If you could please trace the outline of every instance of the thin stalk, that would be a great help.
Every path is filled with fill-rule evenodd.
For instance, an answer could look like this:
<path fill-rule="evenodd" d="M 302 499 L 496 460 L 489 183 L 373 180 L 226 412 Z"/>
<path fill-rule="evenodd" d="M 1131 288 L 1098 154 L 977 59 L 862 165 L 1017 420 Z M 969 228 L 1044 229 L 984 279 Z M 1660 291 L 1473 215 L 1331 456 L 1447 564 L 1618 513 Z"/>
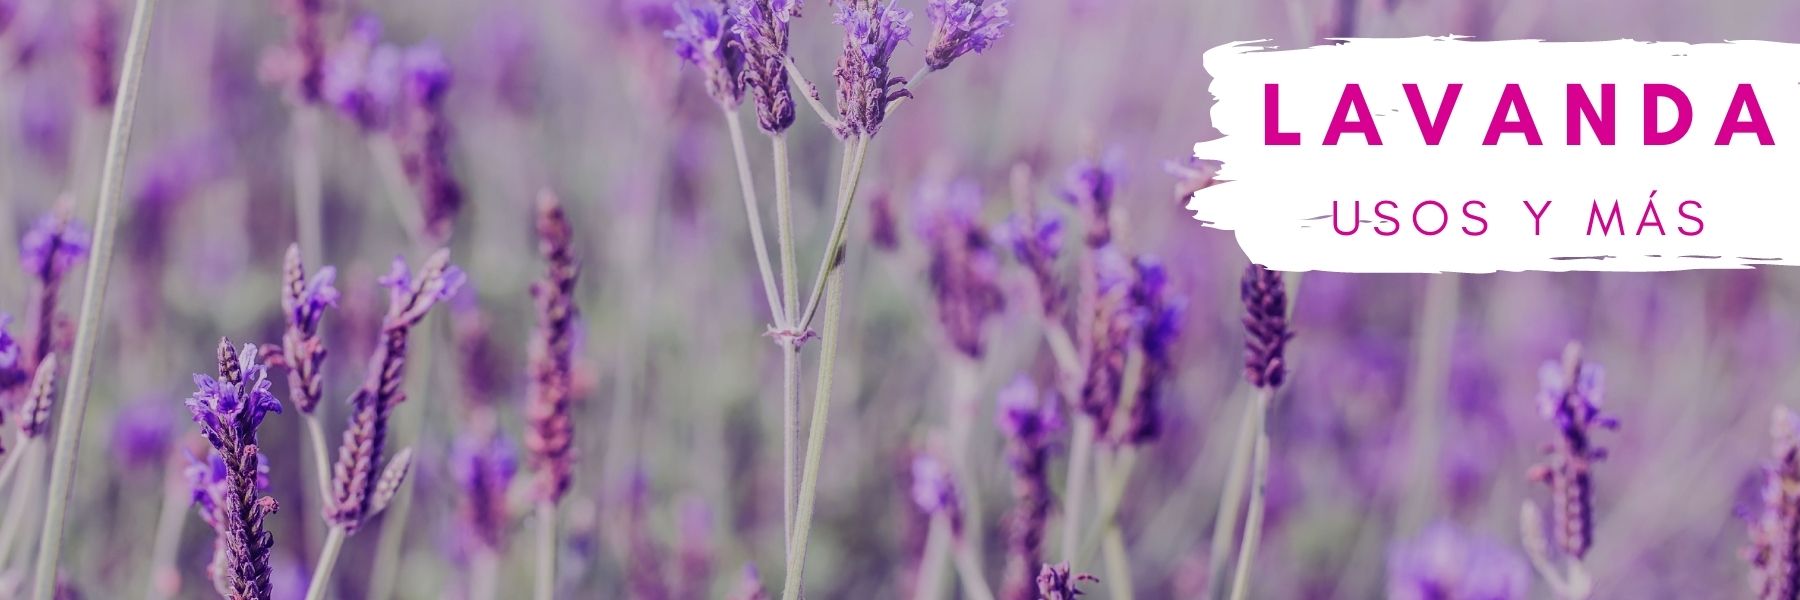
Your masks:
<path fill-rule="evenodd" d="M 1092 417 L 1083 412 L 1077 412 L 1072 433 L 1072 445 L 1065 485 L 1065 508 L 1063 518 L 1062 547 L 1063 561 L 1074 565 L 1080 545 L 1080 527 L 1085 491 L 1089 487 L 1087 481 L 1091 466 L 1096 425 Z"/>
<path fill-rule="evenodd" d="M 970 544 L 968 539 L 955 541 L 955 561 L 964 596 L 973 600 L 994 600 L 995 597 L 988 582 L 985 577 L 977 548 Z"/>
<path fill-rule="evenodd" d="M 1118 530 L 1116 519 L 1130 475 L 1135 467 L 1137 455 L 1132 447 L 1122 447 L 1113 453 L 1111 461 L 1099 461 L 1100 484 L 1098 512 L 1095 518 L 1095 530 L 1092 537 L 1086 537 L 1080 551 L 1075 555 L 1078 561 L 1070 564 L 1090 564 L 1096 552 L 1101 551 L 1105 536 Z"/>
<path fill-rule="evenodd" d="M 751 171 L 740 117 L 735 110 L 723 110 L 728 126 L 751 238 L 772 320 L 777 326 L 787 327 L 787 316 L 774 277 L 763 232 L 758 198 Z"/>
<path fill-rule="evenodd" d="M 817 97 L 818 89 L 799 69 L 791 56 L 785 60 L 785 67 L 791 79 L 798 81 L 802 91 L 802 96 L 825 125 L 835 130 L 841 127 L 841 121 L 834 116 L 832 112 L 822 104 L 821 100 Z"/>
<path fill-rule="evenodd" d="M 380 535 L 371 569 L 372 575 L 366 598 L 373 600 L 386 600 L 391 597 L 399 577 L 400 559 L 409 522 L 414 488 L 412 484 L 413 478 L 409 477 L 402 480 L 398 489 L 388 505 L 381 513 Z M 406 382 L 408 398 L 430 399 L 432 393 L 432 381 L 438 372 L 434 340 L 439 338 L 438 330 L 443 318 L 427 318 L 416 331 L 416 349 L 411 360 L 415 370 Z M 396 410 L 392 418 L 391 433 L 399 439 L 418 440 L 423 438 L 422 431 L 429 421 L 426 411 L 437 404 L 428 402 L 409 411 L 403 408 Z"/>
<path fill-rule="evenodd" d="M 470 589 L 469 596 L 470 600 L 493 600 L 497 597 L 498 577 L 498 557 L 493 551 L 484 548 L 478 551 L 474 557 L 471 567 L 469 585 Z"/>
<path fill-rule="evenodd" d="M 307 591 L 306 600 L 321 600 L 327 597 L 332 583 L 332 574 L 347 535 L 346 529 L 341 526 L 333 526 L 329 530 L 318 560 L 314 568 L 313 575 Z"/>
<path fill-rule="evenodd" d="M 308 432 L 314 460 L 314 468 L 320 497 L 323 502 L 328 504 L 331 500 L 330 474 L 331 470 L 331 461 L 328 455 L 327 444 L 320 418 L 315 414 L 305 414 L 302 419 Z"/>
<path fill-rule="evenodd" d="M 1122 534 L 1117 528 L 1109 528 L 1103 536 L 1103 553 L 1108 576 L 1106 581 L 1112 598 L 1119 600 L 1132 600 L 1134 596 L 1131 581 L 1129 561 L 1124 545 Z"/>
<path fill-rule="evenodd" d="M 921 556 L 919 569 L 914 582 L 914 600 L 935 600 L 944 597 L 943 583 L 946 560 L 952 540 L 951 524 L 947 518 L 940 514 L 934 514 L 931 519 L 924 548 Z"/>
<path fill-rule="evenodd" d="M 538 504 L 536 511 L 538 545 L 535 566 L 536 575 L 534 599 L 539 600 L 550 600 L 554 597 L 556 564 L 557 556 L 556 506 L 553 502 L 543 501 Z"/>
<path fill-rule="evenodd" d="M 423 212 L 410 188 L 399 151 L 391 138 L 385 135 L 375 134 L 366 137 L 375 168 L 388 193 L 382 194 L 401 223 L 412 245 L 419 248 L 428 248 Z"/>
<path fill-rule="evenodd" d="M 58 424 L 38 560 L 36 564 L 33 599 L 50 600 L 54 592 L 65 518 L 76 467 L 105 295 L 114 242 L 118 205 L 122 190 L 131 129 L 156 0 L 137 0 L 121 66 L 120 81 L 101 179 L 101 193 L 96 210 L 90 266 L 87 270 L 77 332 L 63 405 Z"/>
<path fill-rule="evenodd" d="M 784 551 L 791 551 L 799 481 L 801 432 L 799 387 L 800 365 L 800 334 L 791 317 L 784 325 L 788 337 L 779 339 L 783 357 L 783 474 Z M 788 148 L 784 133 L 771 135 L 772 152 L 775 175 L 778 239 L 783 287 L 782 306 L 787 308 L 783 314 L 790 314 L 798 302 L 798 279 L 793 229 Z"/>
<path fill-rule="evenodd" d="M 163 474 L 165 482 L 161 508 L 152 542 L 152 554 L 148 564 L 148 575 L 145 584 L 145 600 L 164 600 L 171 597 L 177 592 L 179 578 L 174 566 L 179 549 L 181 535 L 184 529 L 191 490 L 184 479 L 176 476 L 177 460 L 178 453 L 171 453 Z"/>
<path fill-rule="evenodd" d="M 294 191 L 300 243 L 306 264 L 320 265 L 323 248 L 322 181 L 318 139 L 321 119 L 319 109 L 312 104 L 303 104 L 294 110 L 292 125 Z"/>
<path fill-rule="evenodd" d="M 1257 433 L 1261 427 L 1261 412 L 1253 406 L 1245 409 L 1233 447 L 1223 494 L 1215 518 L 1208 563 L 1208 598 L 1220 598 L 1225 590 L 1222 576 L 1229 561 L 1230 544 L 1236 538 L 1245 487 Z"/>
<path fill-rule="evenodd" d="M 20 448 L 15 448 L 13 452 L 5 458 L 4 463 L 0 463 L 0 490 L 4 488 L 11 478 L 13 473 L 16 471 L 22 457 L 30 446 L 28 445 Z M 16 503 L 22 501 L 21 495 L 15 490 L 10 501 Z"/>
<path fill-rule="evenodd" d="M 1413 361 L 1414 365 L 1406 396 L 1406 407 L 1411 416 L 1411 448 L 1413 480 L 1400 512 L 1400 531 L 1411 531 L 1422 524 L 1428 515 L 1434 514 L 1435 497 L 1439 489 L 1438 465 L 1442 420 L 1440 402 L 1448 390 L 1449 360 L 1454 334 L 1460 280 L 1457 274 L 1439 274 L 1427 276 L 1424 304 L 1419 314 Z"/>
<path fill-rule="evenodd" d="M 1266 415 L 1273 391 L 1265 388 L 1258 391 L 1256 399 L 1259 427 L 1252 464 L 1252 484 L 1243 537 L 1238 553 L 1236 569 L 1232 587 L 1231 600 L 1244 600 L 1248 593 L 1250 573 L 1261 534 L 1262 521 L 1264 516 L 1268 465 L 1270 449 Z"/>
<path fill-rule="evenodd" d="M 0 526 L 0 570 L 4 570 L 10 560 L 20 529 L 29 521 L 26 512 L 32 505 L 38 486 L 34 484 L 42 478 L 42 457 L 37 449 L 42 445 L 34 441 L 25 444 L 15 452 L 15 457 L 31 455 L 27 474 L 13 494 L 5 515 L 5 523 Z M 25 461 L 21 460 L 9 460 L 9 465 Z"/>
<path fill-rule="evenodd" d="M 976 412 L 980 381 L 979 363 L 960 354 L 955 354 L 951 368 L 953 381 L 951 394 L 952 412 L 950 419 L 951 441 L 950 458 L 961 494 L 964 531 L 983 531 L 980 498 L 968 456 L 968 449 L 974 423 L 979 421 Z M 977 546 L 968 537 L 955 540 L 954 555 L 959 575 L 966 595 L 974 598 L 992 600 L 992 594 L 983 574 L 984 570 Z"/>
<path fill-rule="evenodd" d="M 838 326 L 842 301 L 842 272 L 830 278 L 821 347 L 818 386 L 813 405 L 814 410 L 810 429 L 794 533 L 790 541 L 782 598 L 786 600 L 798 600 L 802 582 L 807 546 L 817 489 L 817 480 L 826 430 L 833 371 L 839 335 Z"/>
<path fill-rule="evenodd" d="M 807 306 L 794 326 L 799 330 L 809 327 L 817 311 L 828 273 L 836 265 L 832 261 L 838 250 L 843 245 L 853 202 L 853 193 L 856 182 L 854 178 L 846 178 L 850 183 L 850 194 L 846 194 L 840 189 L 839 201 L 835 212 L 833 228 L 828 238 L 828 243 L 823 254 Z M 858 137 L 846 142 L 846 157 L 850 157 L 851 148 L 854 147 L 854 158 L 850 168 L 856 173 L 860 172 L 869 141 L 867 137 Z"/>

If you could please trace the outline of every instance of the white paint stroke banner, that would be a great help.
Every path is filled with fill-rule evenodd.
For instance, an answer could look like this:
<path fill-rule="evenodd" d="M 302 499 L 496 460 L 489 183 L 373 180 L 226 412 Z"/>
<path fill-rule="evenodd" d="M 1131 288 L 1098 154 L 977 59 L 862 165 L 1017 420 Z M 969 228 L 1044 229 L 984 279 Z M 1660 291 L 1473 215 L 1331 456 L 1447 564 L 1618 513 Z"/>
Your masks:
<path fill-rule="evenodd" d="M 1481 42 L 1450 38 L 1346 39 L 1337 44 L 1285 50 L 1242 41 L 1213 48 L 1204 55 L 1213 94 L 1212 123 L 1224 136 L 1195 145 L 1196 157 L 1223 162 L 1216 184 L 1193 195 L 1188 206 L 1207 225 L 1232 231 L 1250 259 L 1276 270 L 1357 272 L 1656 271 L 1800 263 L 1800 45 L 1755 41 L 1696 44 L 1629 41 L 1550 43 L 1532 40 Z"/>

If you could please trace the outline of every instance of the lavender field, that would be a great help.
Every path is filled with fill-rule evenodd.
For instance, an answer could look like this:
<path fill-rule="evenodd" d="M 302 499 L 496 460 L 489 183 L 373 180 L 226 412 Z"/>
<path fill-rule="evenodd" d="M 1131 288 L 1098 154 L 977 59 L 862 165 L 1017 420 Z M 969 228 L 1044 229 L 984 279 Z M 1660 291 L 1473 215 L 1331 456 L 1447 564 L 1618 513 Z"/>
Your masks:
<path fill-rule="evenodd" d="M 1267 272 L 1181 207 L 1217 170 L 1186 155 L 1210 130 L 1204 50 L 1235 39 L 1306 45 L 1331 37 L 1463 34 L 1483 39 L 1799 40 L 1800 5 L 1775 0 L 1554 3 L 1546 0 L 903 0 L 618 0 L 448 1 L 0 0 L 0 598 L 1049 598 L 1735 598 L 1800 599 L 1800 416 L 1785 410 L 1800 397 L 1800 276 L 1783 269 L 1642 274 L 1359 275 Z"/>

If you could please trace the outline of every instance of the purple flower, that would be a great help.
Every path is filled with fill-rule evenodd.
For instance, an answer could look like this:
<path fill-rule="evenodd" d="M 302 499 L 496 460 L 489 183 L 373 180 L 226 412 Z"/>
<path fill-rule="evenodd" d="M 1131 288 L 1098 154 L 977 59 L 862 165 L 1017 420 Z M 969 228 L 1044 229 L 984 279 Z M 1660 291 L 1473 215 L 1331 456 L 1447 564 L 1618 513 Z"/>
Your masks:
<path fill-rule="evenodd" d="M 1547 362 L 1540 371 L 1539 408 L 1545 418 L 1556 425 L 1559 434 L 1556 442 L 1546 449 L 1547 461 L 1532 468 L 1530 475 L 1552 490 L 1551 519 L 1556 544 L 1565 555 L 1578 560 L 1584 557 L 1592 544 L 1593 515 L 1592 510 L 1593 488 L 1591 474 L 1592 464 L 1605 458 L 1606 451 L 1592 442 L 1593 429 L 1617 429 L 1618 421 L 1600 412 L 1603 376 L 1598 366 L 1583 361 L 1580 344 L 1571 342 L 1566 348 L 1561 362 Z"/>
<path fill-rule="evenodd" d="M 256 364 L 256 346 L 247 344 L 235 352 L 229 340 L 221 340 L 218 350 L 218 378 L 196 373 L 197 390 L 186 403 L 223 469 L 209 464 L 205 470 L 189 472 L 196 488 L 195 501 L 203 516 L 216 530 L 215 555 L 211 571 L 215 584 L 228 596 L 246 598 L 270 598 L 270 559 L 274 536 L 264 528 L 264 519 L 278 509 L 275 499 L 258 495 L 266 485 L 266 465 L 257 443 L 257 430 L 266 414 L 281 412 L 281 405 L 269 390 L 265 366 Z"/>
<path fill-rule="evenodd" d="M 1006 301 L 998 282 L 999 264 L 989 232 L 976 220 L 981 198 L 980 190 L 971 182 L 959 181 L 948 186 L 939 200 L 921 216 L 918 229 L 930 251 L 928 277 L 935 297 L 939 322 L 954 348 L 969 358 L 979 359 L 984 351 L 984 324 L 1003 310 Z"/>
<path fill-rule="evenodd" d="M 557 197 L 547 191 L 540 195 L 536 222 L 540 253 L 546 264 L 545 274 L 531 286 L 539 319 L 532 335 L 529 361 L 530 379 L 526 412 L 528 424 L 524 440 L 538 478 L 538 492 L 543 499 L 555 503 L 568 491 L 574 471 L 572 400 L 574 392 L 572 372 L 578 313 L 574 298 L 580 267 L 573 245 L 573 231 Z"/>
<path fill-rule="evenodd" d="M 1240 285 L 1240 295 L 1246 311 L 1243 321 L 1245 328 L 1245 379 L 1255 387 L 1272 389 L 1280 386 L 1285 379 L 1286 367 L 1284 355 L 1286 343 L 1294 336 L 1287 323 L 1287 299 L 1281 274 L 1256 264 L 1248 264 L 1245 269 Z"/>
<path fill-rule="evenodd" d="M 442 101 L 452 82 L 452 75 L 449 64 L 438 47 L 428 43 L 408 48 L 402 57 L 402 71 L 406 85 L 405 89 L 409 95 L 422 105 L 436 105 Z"/>
<path fill-rule="evenodd" d="M 1042 557 L 1042 546 L 1053 498 L 1048 478 L 1049 452 L 1053 437 L 1062 427 L 1058 409 L 1059 403 L 1054 395 L 1042 393 L 1029 378 L 1021 376 L 999 392 L 997 424 L 1006 438 L 1008 463 L 1012 470 L 1014 504 L 1004 520 L 1007 543 L 1007 559 L 1001 597 L 1011 600 L 1035 600 L 1037 589 L 1035 583 Z"/>
<path fill-rule="evenodd" d="M 256 364 L 257 347 L 246 343 L 230 363 L 240 371 L 230 374 L 221 373 L 221 380 L 205 374 L 195 374 L 194 379 L 197 389 L 185 403 L 195 422 L 201 425 L 202 433 L 214 447 L 233 447 L 245 444 L 254 444 L 255 431 L 269 413 L 279 414 L 283 407 L 271 391 L 271 383 L 266 377 L 267 366 Z"/>
<path fill-rule="evenodd" d="M 1757 598 L 1791 598 L 1800 593 L 1800 520 L 1800 416 L 1786 406 L 1778 406 L 1774 411 L 1771 427 L 1773 439 L 1771 459 L 1764 467 L 1761 497 L 1762 511 L 1751 517 L 1748 524 L 1750 543 L 1744 554 L 1751 564 L 1750 585 Z"/>
<path fill-rule="evenodd" d="M 111 107 L 116 94 L 116 79 L 114 72 L 119 56 L 119 14 L 113 0 L 85 0 L 76 4 L 74 15 L 77 41 L 81 49 L 82 64 L 87 76 L 87 98 L 92 106 L 100 108 Z"/>
<path fill-rule="evenodd" d="M 708 94 L 724 108 L 731 109 L 740 105 L 745 90 L 742 74 L 744 66 L 744 44 L 738 39 L 734 24 L 722 0 L 697 0 L 697 3 L 678 2 L 674 8 L 680 19 L 680 23 L 663 34 L 675 43 L 677 55 L 700 70 L 704 75 Z"/>
<path fill-rule="evenodd" d="M 298 244 L 289 246 L 285 260 L 282 302 L 287 321 L 282 340 L 282 351 L 289 376 L 289 387 L 293 402 L 302 413 L 311 414 L 323 396 L 322 365 L 328 353 L 317 331 L 325 308 L 336 306 L 339 294 L 333 284 L 336 272 L 331 266 L 323 267 L 308 278 Z"/>
<path fill-rule="evenodd" d="M 46 284 L 60 279 L 79 260 L 88 254 L 90 241 L 88 232 L 78 223 L 69 218 L 65 212 L 58 210 L 39 218 L 21 239 L 20 252 L 21 265 L 26 272 Z"/>
<path fill-rule="evenodd" d="M 389 289 L 391 306 L 409 301 L 418 292 L 422 293 L 418 296 L 427 303 L 433 303 L 450 300 L 467 280 L 465 272 L 453 265 L 446 264 L 440 272 L 425 287 L 415 290 L 415 283 L 410 268 L 402 256 L 396 256 L 390 267 L 390 271 L 378 280 L 380 284 Z"/>
<path fill-rule="evenodd" d="M 1004 29 L 1010 25 L 1006 0 L 1000 0 L 984 5 L 982 0 L 928 0 L 927 15 L 933 27 L 931 41 L 925 52 L 925 62 L 932 70 L 941 70 L 948 67 L 955 59 L 969 53 L 981 53 L 1001 37 Z"/>
<path fill-rule="evenodd" d="M 883 4 L 877 0 L 869 2 L 842 2 L 834 19 L 845 31 L 843 51 L 835 70 L 839 116 L 836 132 L 840 138 L 871 137 L 879 131 L 890 101 L 912 95 L 906 88 L 906 78 L 893 75 L 889 66 L 894 49 L 909 37 L 911 13 L 891 3 Z"/>
<path fill-rule="evenodd" d="M 1505 545 L 1488 538 L 1469 534 L 1448 523 L 1436 523 L 1407 544 L 1391 549 L 1388 555 L 1388 573 L 1387 596 L 1390 600 L 1514 600 L 1528 597 L 1530 589 L 1529 573 L 1524 559 Z"/>
<path fill-rule="evenodd" d="M 463 201 L 462 190 L 454 175 L 449 156 L 451 131 L 444 101 L 452 81 L 450 67 L 439 49 L 434 45 L 424 44 L 407 49 L 400 60 L 403 92 L 400 118 L 393 131 L 401 154 L 402 167 L 418 198 L 425 225 L 425 234 L 440 246 L 447 240 Z"/>
<path fill-rule="evenodd" d="M 123 406 L 114 418 L 110 444 L 114 459 L 120 464 L 134 470 L 155 467 L 167 457 L 173 440 L 174 430 L 164 397 L 154 395 L 142 397 Z"/>
<path fill-rule="evenodd" d="M 393 45 L 380 43 L 382 28 L 380 20 L 365 14 L 355 19 L 325 59 L 320 85 L 322 98 L 366 132 L 378 131 L 388 127 L 400 98 L 401 86 L 401 50 Z"/>
<path fill-rule="evenodd" d="M 1155 439 L 1161 431 L 1160 402 L 1162 386 L 1173 371 L 1173 349 L 1180 332 L 1179 327 L 1186 300 L 1170 293 L 1165 272 L 1158 258 L 1143 254 L 1129 261 L 1108 246 L 1099 250 L 1095 261 L 1096 297 L 1089 365 L 1080 406 L 1097 421 L 1099 435 L 1118 444 L 1141 444 Z M 1133 397 L 1122 396 L 1133 352 L 1142 356 Z M 1120 421 L 1120 409 L 1128 409 Z"/>
<path fill-rule="evenodd" d="M 788 39 L 790 22 L 800 15 L 801 0 L 730 0 L 732 26 L 740 41 L 744 55 L 743 85 L 751 91 L 756 103 L 759 127 L 767 133 L 779 133 L 791 126 L 795 118 L 795 107 L 785 63 L 788 59 Z"/>
<path fill-rule="evenodd" d="M 485 441 L 465 438 L 459 441 L 453 450 L 451 461 L 452 472 L 462 492 L 462 506 L 461 515 L 471 537 L 488 551 L 499 552 L 503 550 L 509 523 L 509 511 L 506 494 L 517 472 L 517 459 L 513 448 L 501 437 L 493 436 Z"/>
<path fill-rule="evenodd" d="M 13 317 L 8 313 L 0 312 L 0 399 L 8 398 L 15 389 L 24 383 L 27 377 L 23 365 L 21 348 L 9 330 Z"/>
<path fill-rule="evenodd" d="M 1038 596 L 1042 600 L 1074 600 L 1084 592 L 1076 588 L 1080 583 L 1099 581 L 1094 576 L 1084 573 L 1074 573 L 1067 562 L 1054 565 L 1043 564 L 1036 579 Z"/>
<path fill-rule="evenodd" d="M 326 46 L 323 19 L 325 8 L 325 0 L 281 0 L 280 7 L 290 21 L 290 44 L 281 50 L 283 57 L 290 63 L 285 79 L 301 103 L 312 104 L 320 101 L 324 54 Z"/>
<path fill-rule="evenodd" d="M 909 493 L 914 505 L 926 515 L 947 517 L 952 525 L 952 530 L 960 535 L 962 519 L 959 496 L 953 476 L 946 465 L 934 456 L 926 453 L 920 453 L 914 456 L 911 466 L 911 483 Z"/>
<path fill-rule="evenodd" d="M 1112 205 L 1118 183 L 1120 167 L 1117 152 L 1108 152 L 1103 159 L 1085 159 L 1072 165 L 1066 175 L 1063 196 L 1080 211 L 1086 227 L 1086 242 L 1090 248 L 1098 248 L 1109 243 L 1111 239 L 1110 221 Z"/>
<path fill-rule="evenodd" d="M 1057 315 L 1064 299 L 1064 290 L 1057 278 L 1056 263 L 1061 252 L 1063 225 L 1062 220 L 1056 215 L 1044 215 L 1030 206 L 1024 210 L 1012 215 L 1001 229 L 998 236 L 1010 246 L 1014 259 L 1030 273 L 1038 293 L 1044 317 L 1053 318 Z"/>

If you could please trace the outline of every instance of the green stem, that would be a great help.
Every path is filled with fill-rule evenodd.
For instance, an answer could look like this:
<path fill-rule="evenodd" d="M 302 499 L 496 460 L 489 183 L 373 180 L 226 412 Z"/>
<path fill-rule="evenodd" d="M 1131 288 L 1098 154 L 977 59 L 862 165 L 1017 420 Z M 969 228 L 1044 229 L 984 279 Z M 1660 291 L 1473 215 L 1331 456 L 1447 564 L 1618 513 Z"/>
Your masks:
<path fill-rule="evenodd" d="M 1454 333 L 1460 281 L 1457 274 L 1438 274 L 1427 277 L 1424 305 L 1419 313 L 1414 355 L 1415 366 L 1407 389 L 1405 406 L 1412 416 L 1410 429 L 1413 438 L 1410 453 L 1413 458 L 1412 473 L 1416 474 L 1402 503 L 1400 531 L 1412 531 L 1435 512 L 1433 505 L 1436 494 L 1441 488 L 1436 476 L 1442 421 L 1439 399 L 1444 397 L 1448 389 L 1449 359 Z"/>
<path fill-rule="evenodd" d="M 318 138 L 320 126 L 320 111 L 315 105 L 301 105 L 294 111 L 292 127 L 294 189 L 300 242 L 306 264 L 315 265 L 320 264 L 323 249 L 322 218 L 322 188 L 320 158 L 318 151 Z"/>
<path fill-rule="evenodd" d="M 1272 394 L 1272 389 L 1262 388 L 1257 395 L 1255 410 L 1259 413 L 1257 420 L 1259 424 L 1252 464 L 1252 484 L 1243 537 L 1238 553 L 1236 569 L 1232 587 L 1231 600 L 1243 600 L 1247 598 L 1251 568 L 1260 538 L 1265 506 L 1267 475 L 1270 447 L 1267 429 L 1267 412 Z"/>
<path fill-rule="evenodd" d="M 327 504 L 331 501 L 330 475 L 331 462 L 328 456 L 327 444 L 320 419 L 317 414 L 309 413 L 302 416 L 308 433 L 314 461 L 314 467 L 321 501 Z"/>
<path fill-rule="evenodd" d="M 19 465 L 22 457 L 30 446 L 26 445 L 19 448 L 15 448 L 13 452 L 5 458 L 4 464 L 0 464 L 0 489 L 4 489 Z M 15 490 L 10 501 L 16 503 L 22 501 L 21 495 Z"/>
<path fill-rule="evenodd" d="M 67 386 L 57 431 L 39 553 L 35 573 L 33 599 L 50 600 L 53 596 L 61 551 L 63 527 L 75 473 L 106 289 L 114 242 L 119 198 L 122 193 L 131 130 L 156 0 L 137 0 L 120 69 L 120 81 L 101 178 L 101 192 L 93 222 L 93 240 Z"/>
<path fill-rule="evenodd" d="M 392 139 L 385 135 L 377 134 L 366 137 L 378 175 L 387 191 L 383 196 L 388 202 L 414 247 L 428 248 L 423 212 L 408 182 L 399 151 Z"/>
<path fill-rule="evenodd" d="M 1085 538 L 1080 551 L 1075 555 L 1078 561 L 1071 564 L 1090 564 L 1096 552 L 1101 551 L 1107 534 L 1117 532 L 1116 519 L 1130 475 L 1134 469 L 1137 455 L 1134 449 L 1128 446 L 1117 450 L 1112 461 L 1100 461 L 1098 470 L 1100 481 L 1098 512 L 1095 519 L 1095 531 L 1093 536 Z"/>
<path fill-rule="evenodd" d="M 34 500 L 31 496 L 37 492 L 36 482 L 42 478 L 42 458 L 39 454 L 39 444 L 32 440 L 16 450 L 13 459 L 9 459 L 9 465 L 25 462 L 29 463 L 28 474 L 20 482 L 7 507 L 4 524 L 0 526 L 0 570 L 4 570 L 10 560 L 19 531 L 29 520 L 26 511 L 31 508 Z M 31 459 L 27 461 L 20 457 L 30 455 Z"/>
<path fill-rule="evenodd" d="M 556 504 L 544 500 L 537 505 L 537 539 L 538 545 L 535 566 L 536 576 L 534 599 L 539 600 L 552 600 L 556 586 L 555 576 L 557 555 Z"/>
<path fill-rule="evenodd" d="M 327 597 L 332 583 L 332 574 L 344 543 L 347 532 L 343 526 L 332 526 L 329 531 L 314 569 L 312 578 L 307 591 L 307 600 L 321 600 Z"/>
<path fill-rule="evenodd" d="M 801 586 L 808 539 L 817 491 L 816 486 L 827 426 L 833 375 L 840 333 L 838 323 L 842 307 L 843 274 L 838 270 L 842 260 L 831 260 L 826 263 L 828 278 L 825 322 L 823 328 L 817 389 L 815 396 L 794 532 L 789 548 L 783 596 L 784 600 L 797 600 Z M 866 156 L 869 140 L 860 137 L 846 179 L 848 184 L 841 186 L 839 206 L 847 209 L 853 202 Z M 827 257 L 842 258 L 842 243 L 827 247 Z"/>
<path fill-rule="evenodd" d="M 944 570 L 952 539 L 951 524 L 947 518 L 940 514 L 935 514 L 931 518 L 914 585 L 913 600 L 935 600 L 944 597 Z"/>
<path fill-rule="evenodd" d="M 1244 491 L 1257 433 L 1260 429 L 1261 412 L 1253 405 L 1245 408 L 1235 440 L 1228 468 L 1224 491 L 1215 518 L 1209 554 L 1207 584 L 1210 590 L 1207 597 L 1220 598 L 1225 591 L 1224 570 L 1229 563 L 1230 544 L 1236 537 Z"/>
<path fill-rule="evenodd" d="M 955 560 L 964 595 L 973 600 L 994 600 L 995 597 L 988 582 L 985 577 L 977 548 L 966 539 L 952 541 L 955 547 Z M 978 531 L 978 528 L 970 528 L 971 531 Z"/>
<path fill-rule="evenodd" d="M 366 598 L 372 600 L 386 600 L 391 597 L 399 579 L 406 532 L 410 522 L 414 477 L 402 479 L 394 496 L 381 513 L 380 534 L 371 568 L 371 578 Z M 409 361 L 415 369 L 405 381 L 408 398 L 431 399 L 433 390 L 432 381 L 438 374 L 435 340 L 446 337 L 438 330 L 445 319 L 427 314 L 427 319 L 416 328 Z M 423 432 L 430 422 L 427 411 L 437 404 L 427 401 L 410 410 L 403 408 L 396 409 L 391 418 L 391 439 L 419 440 L 424 438 Z"/>
<path fill-rule="evenodd" d="M 850 158 L 854 146 L 854 159 L 846 161 L 853 176 L 841 177 L 840 181 L 849 181 L 848 190 L 840 183 L 839 199 L 835 213 L 833 227 L 828 239 L 828 243 L 821 259 L 818 271 L 807 306 L 793 327 L 802 330 L 809 327 L 816 314 L 828 273 L 834 266 L 833 260 L 844 242 L 849 218 L 853 204 L 856 181 L 855 174 L 860 174 L 869 139 L 864 136 L 846 141 L 846 158 Z"/>
<path fill-rule="evenodd" d="M 492 600 L 497 597 L 498 577 L 498 557 L 493 550 L 483 548 L 476 551 L 471 568 L 469 583 L 470 590 L 469 595 L 470 600 Z"/>
<path fill-rule="evenodd" d="M 1103 551 L 1108 576 L 1106 581 L 1112 598 L 1119 600 L 1132 600 L 1133 596 L 1129 560 L 1124 546 L 1122 534 L 1117 528 L 1108 528 L 1103 536 Z"/>
<path fill-rule="evenodd" d="M 800 365 L 800 334 L 790 317 L 783 326 L 787 331 L 778 339 L 783 358 L 783 487 L 784 551 L 791 550 L 799 481 L 801 432 L 799 387 Z M 782 304 L 785 314 L 790 315 L 798 302 L 798 275 L 792 218 L 791 183 L 788 148 L 784 134 L 777 133 L 771 136 L 773 163 L 775 174 L 778 240 L 783 288 Z"/>
<path fill-rule="evenodd" d="M 760 214 L 759 202 L 751 171 L 740 117 L 735 110 L 724 110 L 730 136 L 748 223 L 749 231 L 772 320 L 776 325 L 785 327 L 788 322 L 769 259 Z"/>
<path fill-rule="evenodd" d="M 1063 518 L 1062 547 L 1063 561 L 1075 566 L 1080 544 L 1080 521 L 1086 490 L 1089 486 L 1087 481 L 1091 468 L 1096 425 L 1092 417 L 1083 412 L 1077 412 L 1072 437 L 1072 445 L 1065 484 L 1065 508 Z"/>
<path fill-rule="evenodd" d="M 174 566 L 179 549 L 181 534 L 185 528 L 186 516 L 191 490 L 184 478 L 178 476 L 178 453 L 170 453 L 163 475 L 165 491 L 152 543 L 152 554 L 148 564 L 148 576 L 145 585 L 145 600 L 163 600 L 177 594 L 179 578 Z"/>

